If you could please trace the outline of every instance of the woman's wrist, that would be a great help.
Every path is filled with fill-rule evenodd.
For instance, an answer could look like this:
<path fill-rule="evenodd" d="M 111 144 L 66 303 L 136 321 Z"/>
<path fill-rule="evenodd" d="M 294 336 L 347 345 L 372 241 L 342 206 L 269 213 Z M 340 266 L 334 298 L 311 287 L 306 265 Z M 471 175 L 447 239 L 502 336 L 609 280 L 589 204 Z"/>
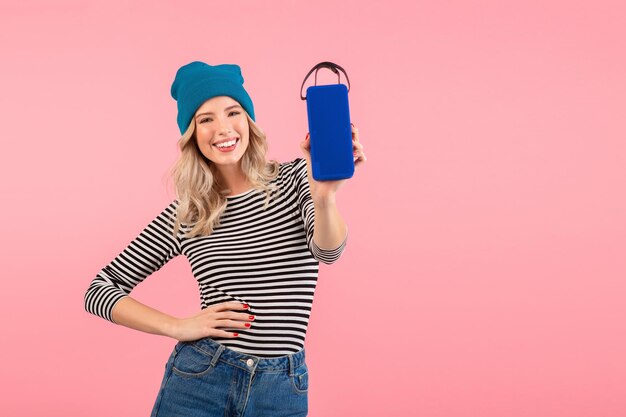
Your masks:
<path fill-rule="evenodd" d="M 316 208 L 325 209 L 332 206 L 336 204 L 336 192 L 328 192 L 330 193 L 325 193 L 321 195 L 317 195 L 312 198 Z"/>
<path fill-rule="evenodd" d="M 173 338 L 178 340 L 177 338 L 180 320 L 181 319 L 171 316 L 169 316 L 165 321 L 163 325 L 162 334 L 165 336 Z"/>

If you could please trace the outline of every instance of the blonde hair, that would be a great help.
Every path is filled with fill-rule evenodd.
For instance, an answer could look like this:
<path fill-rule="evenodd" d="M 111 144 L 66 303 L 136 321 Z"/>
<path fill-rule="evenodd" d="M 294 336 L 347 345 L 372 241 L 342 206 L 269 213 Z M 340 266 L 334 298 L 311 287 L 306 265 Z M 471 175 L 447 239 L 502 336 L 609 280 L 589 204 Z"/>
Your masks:
<path fill-rule="evenodd" d="M 175 238 L 183 223 L 186 228 L 192 227 L 190 231 L 185 233 L 184 237 L 189 238 L 202 235 L 210 235 L 215 227 L 220 225 L 220 217 L 225 210 L 227 205 L 226 196 L 232 191 L 220 183 L 214 163 L 204 156 L 198 147 L 195 135 L 195 120 L 192 119 L 190 125 L 178 142 L 181 153 L 178 159 L 170 170 L 169 177 L 173 182 L 178 203 L 177 212 L 173 233 Z M 280 191 L 278 186 L 269 182 L 277 177 L 279 170 L 279 163 L 274 160 L 266 161 L 266 155 L 268 147 L 265 133 L 258 127 L 248 114 L 244 111 L 249 123 L 249 141 L 248 146 L 241 160 L 241 168 L 251 184 L 256 189 L 265 191 L 265 197 L 264 211 L 268 207 L 271 193 Z"/>

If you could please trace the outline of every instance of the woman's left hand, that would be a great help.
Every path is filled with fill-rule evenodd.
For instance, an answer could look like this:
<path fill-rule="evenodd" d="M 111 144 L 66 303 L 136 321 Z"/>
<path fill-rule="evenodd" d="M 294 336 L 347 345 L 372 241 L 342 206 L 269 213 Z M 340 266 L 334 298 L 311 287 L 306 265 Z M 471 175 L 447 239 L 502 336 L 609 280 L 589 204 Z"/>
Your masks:
<path fill-rule="evenodd" d="M 300 144 L 307 162 L 307 168 L 310 191 L 313 201 L 323 201 L 329 198 L 334 198 L 336 192 L 348 179 L 334 180 L 329 180 L 317 181 L 312 177 L 310 149 L 310 134 L 307 133 L 305 140 Z M 355 170 L 363 163 L 367 160 L 367 159 L 363 151 L 363 146 L 359 140 L 359 132 L 355 125 L 351 123 L 352 129 L 353 159 L 354 157 Z"/>

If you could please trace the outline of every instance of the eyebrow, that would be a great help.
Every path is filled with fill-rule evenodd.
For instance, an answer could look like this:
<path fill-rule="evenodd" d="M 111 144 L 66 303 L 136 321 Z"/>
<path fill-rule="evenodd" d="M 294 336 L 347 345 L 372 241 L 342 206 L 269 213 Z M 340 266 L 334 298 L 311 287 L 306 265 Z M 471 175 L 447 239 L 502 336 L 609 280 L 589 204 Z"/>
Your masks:
<path fill-rule="evenodd" d="M 197 115 L 196 118 L 197 118 L 204 115 L 212 115 L 215 113 L 211 112 L 205 112 Z M 241 108 L 241 106 L 237 105 L 233 105 L 228 107 L 223 111 L 231 110 L 229 109 L 236 108 Z"/>

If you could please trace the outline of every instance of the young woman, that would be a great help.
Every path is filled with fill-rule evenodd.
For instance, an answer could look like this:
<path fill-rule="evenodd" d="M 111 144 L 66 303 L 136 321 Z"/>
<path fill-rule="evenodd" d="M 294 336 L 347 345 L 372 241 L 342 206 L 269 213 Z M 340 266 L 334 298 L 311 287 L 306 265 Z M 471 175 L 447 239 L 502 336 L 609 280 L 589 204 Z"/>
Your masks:
<path fill-rule="evenodd" d="M 232 64 L 212 65 L 196 61 L 179 68 L 170 92 L 177 103 L 181 155 L 171 171 L 177 196 L 125 249 L 97 274 L 85 293 L 85 307 L 88 312 L 120 325 L 145 332 L 172 337 L 177 341 L 165 366 L 165 373 L 152 412 L 151 417 L 187 416 L 306 416 L 308 407 L 308 369 L 305 360 L 304 342 L 318 275 L 319 261 L 330 264 L 338 259 L 345 248 L 348 231 L 335 203 L 336 192 L 346 181 L 317 181 L 311 176 L 309 134 L 301 144 L 304 157 L 283 163 L 266 160 L 267 143 L 265 135 L 255 123 L 253 103 L 244 88 L 240 67 Z M 128 296 L 133 288 L 172 259 L 182 254 L 187 257 L 200 290 L 201 311 L 191 317 L 177 318 L 149 307 Z M 353 126 L 353 144 L 356 167 L 366 159 L 358 139 L 358 130 Z"/>

